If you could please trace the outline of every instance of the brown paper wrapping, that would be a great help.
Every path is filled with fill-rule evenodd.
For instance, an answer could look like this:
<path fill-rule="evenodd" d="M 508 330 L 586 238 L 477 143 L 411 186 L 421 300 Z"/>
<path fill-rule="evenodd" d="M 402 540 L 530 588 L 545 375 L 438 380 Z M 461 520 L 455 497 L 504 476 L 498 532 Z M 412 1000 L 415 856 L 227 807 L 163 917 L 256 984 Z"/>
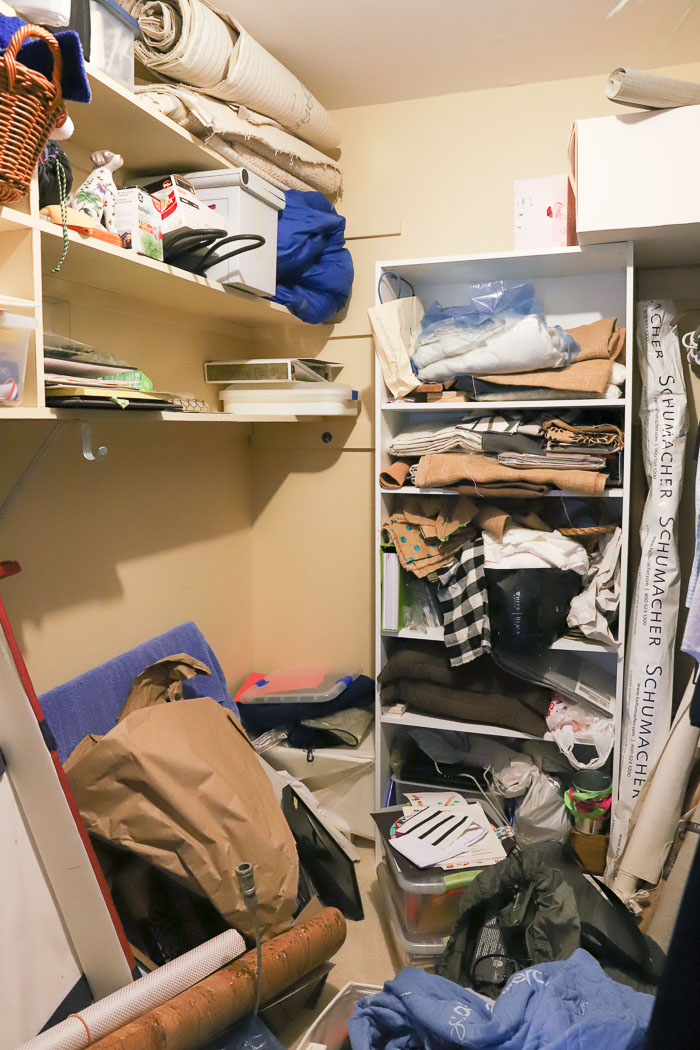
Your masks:
<path fill-rule="evenodd" d="M 117 726 L 103 737 L 86 737 L 68 758 L 66 772 L 84 822 L 91 835 L 127 849 L 210 899 L 225 919 L 248 935 L 254 930 L 237 885 L 235 867 L 246 860 L 255 866 L 260 922 L 265 938 L 289 928 L 297 896 L 298 862 L 295 844 L 271 785 L 254 750 L 234 714 L 210 698 L 182 699 L 181 681 L 201 671 L 204 665 L 183 654 L 161 660 L 136 679 Z"/>

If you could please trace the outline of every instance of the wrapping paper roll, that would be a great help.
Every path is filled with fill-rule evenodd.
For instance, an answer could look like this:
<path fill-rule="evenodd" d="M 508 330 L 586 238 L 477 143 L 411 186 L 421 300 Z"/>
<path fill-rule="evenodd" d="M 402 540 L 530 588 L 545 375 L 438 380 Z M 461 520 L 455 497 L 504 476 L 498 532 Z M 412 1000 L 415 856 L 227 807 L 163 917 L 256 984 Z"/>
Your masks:
<path fill-rule="evenodd" d="M 199 88 L 214 98 L 246 106 L 277 121 L 293 134 L 322 150 L 336 148 L 340 142 L 340 131 L 335 121 L 309 90 L 283 65 L 268 52 L 232 17 L 216 10 L 201 0 L 124 0 L 123 5 L 139 22 L 143 39 L 135 44 L 135 56 L 158 75 Z"/>
<path fill-rule="evenodd" d="M 613 71 L 607 79 L 605 88 L 607 97 L 611 100 L 624 105 L 656 109 L 672 108 L 700 104 L 700 84 L 664 77 L 649 73 L 621 67 Z"/>
<path fill-rule="evenodd" d="M 690 724 L 690 708 L 695 686 L 691 677 L 664 748 L 652 773 L 643 789 L 633 815 L 630 834 L 624 851 L 620 858 L 612 889 L 628 903 L 641 882 L 657 884 L 677 830 L 688 782 L 700 735 L 700 730 Z"/>
<path fill-rule="evenodd" d="M 94 1050 L 197 1050 L 252 1010 L 255 1002 L 257 966 L 256 951 L 251 951 L 193 987 L 94 1044 Z M 342 914 L 334 908 L 325 908 L 313 917 L 262 945 L 262 976 L 261 1001 L 263 1005 L 273 1000 L 278 994 L 334 955 L 345 941 L 346 925 Z"/>
<path fill-rule="evenodd" d="M 237 931 L 229 930 L 157 969 L 81 1011 L 23 1044 L 17 1050 L 81 1050 L 104 1037 L 189 988 L 244 953 L 246 948 L 244 940 Z"/>

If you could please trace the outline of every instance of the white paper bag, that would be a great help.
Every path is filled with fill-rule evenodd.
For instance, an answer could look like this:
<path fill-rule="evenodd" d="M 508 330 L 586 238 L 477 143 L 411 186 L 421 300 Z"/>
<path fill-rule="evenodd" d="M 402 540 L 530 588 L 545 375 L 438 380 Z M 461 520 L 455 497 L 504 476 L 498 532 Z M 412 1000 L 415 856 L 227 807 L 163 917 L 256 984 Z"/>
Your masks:
<path fill-rule="evenodd" d="M 417 297 L 412 296 L 388 301 L 367 309 L 374 337 L 375 348 L 386 386 L 395 398 L 403 397 L 419 386 L 419 381 L 413 372 L 410 359 L 415 338 L 419 332 L 424 311 L 421 303 Z"/>

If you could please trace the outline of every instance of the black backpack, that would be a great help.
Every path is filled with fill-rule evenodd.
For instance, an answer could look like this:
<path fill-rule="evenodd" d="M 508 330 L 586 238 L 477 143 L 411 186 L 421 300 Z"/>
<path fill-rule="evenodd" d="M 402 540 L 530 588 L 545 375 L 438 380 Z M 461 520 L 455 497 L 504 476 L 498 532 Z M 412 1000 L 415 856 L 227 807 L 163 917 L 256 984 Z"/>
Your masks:
<path fill-rule="evenodd" d="M 662 953 L 641 933 L 628 909 L 601 883 L 583 871 L 567 850 L 540 850 L 514 847 L 505 860 L 479 873 L 464 894 L 459 914 L 437 970 L 444 977 L 496 999 L 509 978 L 518 971 L 534 964 L 566 959 L 580 946 L 590 952 L 612 978 L 647 992 L 655 986 L 663 963 Z"/>

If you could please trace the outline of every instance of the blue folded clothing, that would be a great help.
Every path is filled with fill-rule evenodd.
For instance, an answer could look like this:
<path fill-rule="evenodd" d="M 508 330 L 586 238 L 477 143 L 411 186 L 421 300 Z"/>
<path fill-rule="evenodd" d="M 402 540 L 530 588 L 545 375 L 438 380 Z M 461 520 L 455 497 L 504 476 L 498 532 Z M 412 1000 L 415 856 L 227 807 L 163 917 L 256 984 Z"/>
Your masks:
<path fill-rule="evenodd" d="M 88 734 L 104 735 L 115 726 L 134 679 L 153 663 L 170 655 L 185 653 L 205 663 L 211 672 L 211 676 L 199 675 L 182 683 L 184 698 L 210 697 L 237 713 L 237 708 L 227 688 L 225 677 L 219 661 L 199 629 L 194 623 L 188 621 L 43 694 L 39 699 L 49 726 L 56 740 L 59 757 L 64 762 L 78 743 Z"/>
<path fill-rule="evenodd" d="M 82 48 L 78 34 L 70 30 L 57 32 L 54 34 L 58 42 L 63 62 L 63 70 L 61 80 L 63 95 L 66 100 L 87 103 L 91 101 L 91 94 L 84 63 Z M 30 40 L 23 43 L 18 55 L 19 61 L 24 65 L 44 75 L 49 81 L 53 77 L 53 57 L 47 44 L 42 40 Z M 21 18 L 0 15 L 0 51 L 4 52 L 15 32 L 26 24 Z"/>

